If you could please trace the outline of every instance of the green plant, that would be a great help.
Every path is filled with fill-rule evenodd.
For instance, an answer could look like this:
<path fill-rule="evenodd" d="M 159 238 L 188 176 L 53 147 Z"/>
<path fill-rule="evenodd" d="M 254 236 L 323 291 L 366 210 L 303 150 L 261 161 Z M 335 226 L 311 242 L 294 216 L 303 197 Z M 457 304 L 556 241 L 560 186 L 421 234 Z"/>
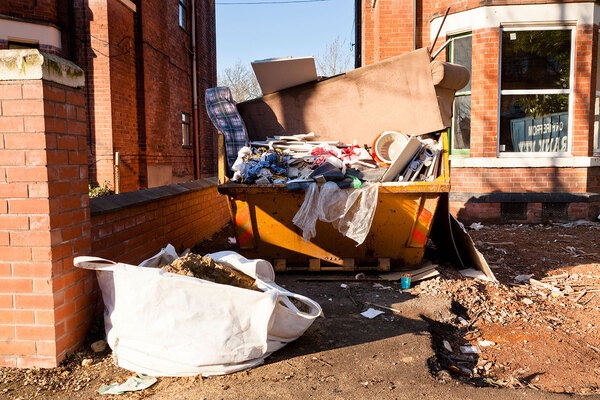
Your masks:
<path fill-rule="evenodd" d="M 97 184 L 93 185 L 89 184 L 88 186 L 89 190 L 89 197 L 92 198 L 111 195 L 115 192 L 111 190 L 109 182 L 104 181 L 106 182 L 101 186 Z"/>

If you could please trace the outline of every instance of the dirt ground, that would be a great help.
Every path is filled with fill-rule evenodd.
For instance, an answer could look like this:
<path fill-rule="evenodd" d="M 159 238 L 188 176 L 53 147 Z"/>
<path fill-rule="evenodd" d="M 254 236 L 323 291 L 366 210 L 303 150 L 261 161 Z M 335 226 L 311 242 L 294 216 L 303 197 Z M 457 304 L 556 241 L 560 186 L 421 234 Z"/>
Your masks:
<path fill-rule="evenodd" d="M 325 317 L 318 319 L 302 337 L 269 357 L 265 364 L 251 370 L 214 378 L 160 378 L 150 389 L 114 396 L 97 394 L 100 385 L 123 381 L 135 374 L 114 366 L 109 350 L 96 354 L 88 346 L 101 336 L 102 326 L 96 323 L 82 351 L 70 355 L 59 368 L 48 370 L 28 370 L 0 369 L 0 399 L 94 399 L 98 398 L 163 399 L 313 398 L 324 399 L 426 399 L 560 399 L 580 395 L 600 399 L 600 288 L 599 223 L 591 226 L 564 227 L 559 225 L 489 226 L 469 232 L 492 267 L 499 282 L 493 283 L 464 277 L 450 266 L 440 266 L 438 277 L 420 282 L 408 291 L 402 291 L 396 282 L 353 281 L 354 274 L 302 275 L 278 274 L 277 282 L 293 291 L 311 297 L 322 305 Z M 226 230 L 194 249 L 200 254 L 234 247 L 226 238 L 232 234 Z M 372 320 L 359 314 L 370 306 L 386 312 Z M 477 346 L 481 353 L 465 354 L 459 348 L 465 345 Z M 542 283 L 525 279 L 520 283 L 513 280 L 517 275 L 530 275 Z M 304 281 L 307 277 L 329 281 Z M 377 278 L 376 274 L 367 274 L 367 278 Z"/>

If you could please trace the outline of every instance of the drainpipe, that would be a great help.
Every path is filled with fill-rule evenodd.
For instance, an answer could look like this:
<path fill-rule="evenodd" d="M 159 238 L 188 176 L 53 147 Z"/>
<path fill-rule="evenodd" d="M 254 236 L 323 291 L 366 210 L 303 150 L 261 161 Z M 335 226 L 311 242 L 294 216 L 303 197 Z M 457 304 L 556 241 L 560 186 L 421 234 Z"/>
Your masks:
<path fill-rule="evenodd" d="M 194 147 L 195 179 L 200 179 L 200 164 L 199 141 L 199 130 L 198 93 L 197 66 L 196 28 L 197 19 L 196 13 L 195 0 L 191 0 L 192 20 L 191 18 L 192 54 L 192 74 L 193 96 L 194 136 Z"/>
<path fill-rule="evenodd" d="M 360 68 L 362 65 L 362 0 L 355 0 L 355 39 L 354 37 L 355 45 L 355 68 Z"/>
<path fill-rule="evenodd" d="M 417 18 L 418 20 L 417 11 L 417 0 L 413 0 L 413 50 L 417 50 Z"/>

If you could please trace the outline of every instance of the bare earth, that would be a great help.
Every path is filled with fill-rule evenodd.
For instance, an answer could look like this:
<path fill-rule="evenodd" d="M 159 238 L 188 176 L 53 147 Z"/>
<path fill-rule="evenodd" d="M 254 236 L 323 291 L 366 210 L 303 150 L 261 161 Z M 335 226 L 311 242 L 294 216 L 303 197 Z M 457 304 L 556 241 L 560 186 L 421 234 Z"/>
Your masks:
<path fill-rule="evenodd" d="M 567 228 L 555 225 L 515 226 L 490 226 L 470 233 L 490 264 L 500 282 L 492 283 L 463 277 L 449 266 L 441 266 L 439 277 L 421 282 L 408 291 L 401 292 L 396 283 L 365 281 L 345 281 L 349 289 L 341 288 L 341 281 L 303 281 L 299 279 L 353 279 L 354 275 L 277 275 L 277 283 L 319 301 L 326 317 L 319 318 L 304 336 L 268 358 L 266 364 L 248 371 L 215 378 L 162 378 L 152 387 L 143 391 L 114 396 L 96 394 L 100 385 L 124 381 L 134 374 L 113 365 L 109 350 L 95 355 L 88 345 L 101 336 L 101 324 L 94 327 L 84 349 L 68 358 L 59 368 L 51 370 L 24 370 L 0 369 L 0 399 L 95 399 L 99 398 L 194 399 L 302 399 L 306 398 L 329 399 L 561 399 L 583 394 L 588 398 L 600 398 L 600 290 L 600 251 L 597 246 L 600 229 L 598 225 Z M 231 247 L 226 240 L 231 234 L 229 228 L 195 249 L 200 254 Z M 358 313 L 371 306 L 367 302 L 396 309 L 369 321 Z M 514 276 L 529 273 L 543 284 L 540 288 L 514 282 Z M 463 354 L 459 348 L 464 345 L 479 346 L 480 354 Z"/>

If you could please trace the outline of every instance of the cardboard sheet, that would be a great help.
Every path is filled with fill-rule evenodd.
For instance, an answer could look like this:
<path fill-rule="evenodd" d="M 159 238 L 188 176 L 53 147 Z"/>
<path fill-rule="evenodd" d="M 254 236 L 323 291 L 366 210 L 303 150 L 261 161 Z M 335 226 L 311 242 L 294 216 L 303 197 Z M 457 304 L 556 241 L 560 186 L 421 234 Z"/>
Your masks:
<path fill-rule="evenodd" d="M 310 57 L 295 58 L 287 57 L 253 61 L 251 64 L 263 94 L 268 94 L 298 85 L 316 80 L 317 76 L 314 58 Z"/>

